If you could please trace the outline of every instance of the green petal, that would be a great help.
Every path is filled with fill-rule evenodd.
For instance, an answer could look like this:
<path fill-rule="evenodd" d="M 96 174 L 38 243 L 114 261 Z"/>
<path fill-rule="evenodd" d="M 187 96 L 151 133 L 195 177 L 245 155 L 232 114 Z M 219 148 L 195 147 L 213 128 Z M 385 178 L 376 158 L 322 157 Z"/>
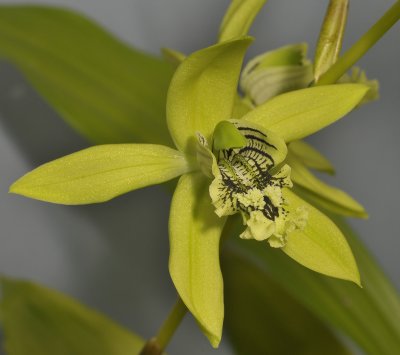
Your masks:
<path fill-rule="evenodd" d="M 369 217 L 366 212 L 362 205 L 361 205 L 346 193 L 339 189 L 328 185 L 316 177 L 296 158 L 292 158 L 287 161 L 292 169 L 291 174 L 291 178 L 294 183 L 306 189 L 311 193 L 326 201 L 327 204 L 334 205 L 336 211 L 341 211 L 340 215 L 345 215 L 363 218 Z"/>
<path fill-rule="evenodd" d="M 218 218 L 214 211 L 208 191 L 208 183 L 204 176 L 198 173 L 192 173 L 181 177 L 173 197 L 170 216 L 170 251 L 169 268 L 172 279 L 179 294 L 185 304 L 194 316 L 213 347 L 217 347 L 221 339 L 222 327 L 224 314 L 223 293 L 223 283 L 219 261 L 219 250 L 220 236 L 225 222 L 225 218 Z"/>
<path fill-rule="evenodd" d="M 15 64 L 52 107 L 75 129 L 96 144 L 137 142 L 173 145 L 167 130 L 165 118 L 166 93 L 173 71 L 168 63 L 130 48 L 90 20 L 78 13 L 54 7 L 30 6 L 4 6 L 0 6 L 0 55 Z"/>
<path fill-rule="evenodd" d="M 292 296 L 276 281 L 271 276 L 265 266 L 240 247 L 236 247 L 231 244 L 222 252 L 222 268 L 224 277 L 226 314 L 225 325 L 229 337 L 237 355 L 255 355 L 259 354 L 268 355 L 298 354 L 317 355 L 351 355 L 334 333 L 326 324 Z"/>
<path fill-rule="evenodd" d="M 66 156 L 45 164 L 30 172 L 14 183 L 10 188 L 10 192 L 49 202 L 72 205 L 103 202 L 130 191 L 170 180 L 190 170 L 188 163 L 180 152 L 164 146 L 145 144 L 118 144 L 110 145 L 95 146 Z"/>
<path fill-rule="evenodd" d="M 331 124 L 345 115 L 359 104 L 369 89 L 369 87 L 359 84 L 336 84 L 331 85 L 308 88 L 287 93 L 277 96 L 251 111 L 243 117 L 243 119 L 257 123 L 272 131 L 274 131 L 288 142 L 300 139 L 314 133 Z"/>
<path fill-rule="evenodd" d="M 310 269 L 323 274 L 337 278 L 352 281 L 360 286 L 360 275 L 352 252 L 345 238 L 339 228 L 327 217 L 318 210 L 297 196 L 288 189 L 284 189 L 284 194 L 289 212 L 294 211 L 300 207 L 305 206 L 308 211 L 308 219 L 306 227 L 302 230 L 295 230 L 290 234 L 286 245 L 282 250 L 289 256 L 304 266 Z"/>
<path fill-rule="evenodd" d="M 235 98 L 237 94 L 237 85 L 244 54 L 252 40 L 247 37 L 242 39 L 226 42 L 203 49 L 194 53 L 185 59 L 176 71 L 169 88 L 167 103 L 167 117 L 169 130 L 178 149 L 194 155 L 196 142 L 195 133 L 200 132 L 209 140 L 217 123 L 231 118 Z"/>
<path fill-rule="evenodd" d="M 310 61 L 305 59 L 307 51 L 307 44 L 301 43 L 302 44 L 291 45 L 267 52 L 254 58 L 247 64 L 242 73 L 240 84 L 242 90 L 249 99 L 257 106 L 265 102 L 271 98 L 285 92 L 306 88 L 313 81 L 312 65 Z"/>
<path fill-rule="evenodd" d="M 2 290 L 1 313 L 1 320 L 5 335 L 4 347 L 8 355 L 87 355 L 91 354 L 102 355 L 121 355 L 138 354 L 145 343 L 141 338 L 111 321 L 104 316 L 78 303 L 74 300 L 55 291 L 27 282 L 2 278 L 1 283 Z"/>
<path fill-rule="evenodd" d="M 222 21 L 219 33 L 219 42 L 230 40 L 242 36 L 247 35 L 248 31 L 254 20 L 257 15 L 266 2 L 268 0 L 232 0 L 232 1 Z"/>
<path fill-rule="evenodd" d="M 333 175 L 336 172 L 331 162 L 316 149 L 309 144 L 304 141 L 300 140 L 291 142 L 288 146 L 289 150 L 289 154 L 293 155 L 309 168 L 328 173 Z"/>

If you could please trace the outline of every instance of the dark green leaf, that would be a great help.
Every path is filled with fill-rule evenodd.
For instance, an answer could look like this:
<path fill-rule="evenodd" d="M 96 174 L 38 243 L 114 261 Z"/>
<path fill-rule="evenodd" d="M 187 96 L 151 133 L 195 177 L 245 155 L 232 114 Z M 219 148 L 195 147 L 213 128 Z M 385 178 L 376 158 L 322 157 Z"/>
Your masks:
<path fill-rule="evenodd" d="M 398 294 L 374 260 L 342 218 L 329 214 L 345 235 L 355 255 L 360 270 L 363 289 L 354 284 L 320 275 L 303 267 L 286 256 L 279 250 L 272 249 L 258 242 L 240 240 L 237 236 L 230 239 L 226 245 L 244 257 L 253 260 L 298 301 L 308 308 L 312 313 L 350 338 L 362 348 L 366 354 L 375 355 L 393 355 L 400 347 L 400 300 Z"/>
<path fill-rule="evenodd" d="M 70 125 L 94 143 L 110 143 L 149 142 L 170 145 L 172 144 L 166 128 L 165 115 L 166 93 L 173 70 L 168 63 L 144 54 L 130 48 L 116 39 L 90 20 L 76 13 L 58 8 L 35 6 L 0 6 L 0 55 L 15 63 L 33 85 Z"/>
<path fill-rule="evenodd" d="M 57 292 L 28 282 L 12 280 L 2 278 L 1 283 L 2 288 L 1 319 L 5 335 L 5 348 L 8 355 L 130 355 L 138 353 L 145 343 L 141 338 L 116 324 L 102 315 L 81 305 L 72 299 Z"/>
<path fill-rule="evenodd" d="M 303 355 L 343 355 L 349 353 L 333 334 L 331 330 L 308 310 L 291 296 L 260 267 L 254 262 L 231 249 L 227 249 L 223 254 L 222 263 L 225 288 L 225 298 L 226 314 L 225 323 L 230 338 L 237 354 L 242 355 L 254 354 L 273 355 L 286 355 L 290 354 Z"/>

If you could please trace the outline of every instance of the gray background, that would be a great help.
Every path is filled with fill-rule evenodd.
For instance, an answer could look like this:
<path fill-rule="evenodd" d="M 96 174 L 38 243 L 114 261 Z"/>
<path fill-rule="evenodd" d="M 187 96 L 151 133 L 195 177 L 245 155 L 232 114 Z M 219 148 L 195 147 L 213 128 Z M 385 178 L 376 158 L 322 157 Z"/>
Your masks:
<path fill-rule="evenodd" d="M 70 207 L 51 205 L 7 194 L 8 186 L 21 175 L 41 163 L 87 146 L 86 142 L 65 125 L 62 121 L 26 83 L 18 72 L 9 64 L 0 64 L 0 217 L 1 234 L 0 255 L 0 272 L 8 275 L 31 279 L 63 291 L 96 308 L 146 337 L 151 336 L 162 322 L 175 298 L 175 293 L 167 272 L 168 243 L 166 231 L 170 196 L 161 188 L 154 187 L 130 193 L 106 204 L 78 207 Z M 400 264 L 397 256 L 400 249 L 398 203 L 400 199 L 399 123 L 400 76 L 398 66 L 400 55 L 399 37 L 400 26 L 396 26 L 361 62 L 371 78 L 379 78 L 381 85 L 382 100 L 361 109 L 310 139 L 337 167 L 338 175 L 330 181 L 348 191 L 364 205 L 371 215 L 368 221 L 351 221 L 396 285 L 400 288 Z M 160 47 L 171 47 L 187 53 L 210 44 L 215 40 L 219 22 L 228 4 L 229 0 L 96 0 L 53 0 L 40 3 L 64 5 L 80 10 L 98 21 L 119 37 L 141 49 L 157 53 Z M 310 43 L 312 52 L 327 1 L 315 0 L 270 0 L 256 21 L 251 33 L 258 39 L 249 52 L 250 56 L 290 43 L 305 41 Z M 387 0 L 353 0 L 345 44 L 346 49 L 394 2 Z M 169 349 L 170 354 L 207 354 L 213 351 L 189 315 L 178 331 Z M 218 354 L 231 354 L 229 346 L 224 340 Z"/>

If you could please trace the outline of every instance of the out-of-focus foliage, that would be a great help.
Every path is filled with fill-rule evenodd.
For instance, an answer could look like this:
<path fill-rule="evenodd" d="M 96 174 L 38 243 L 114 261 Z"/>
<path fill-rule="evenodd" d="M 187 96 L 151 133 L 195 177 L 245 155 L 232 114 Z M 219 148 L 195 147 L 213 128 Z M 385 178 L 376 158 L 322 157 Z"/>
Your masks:
<path fill-rule="evenodd" d="M 144 344 L 143 340 L 138 336 L 125 329 L 99 313 L 87 308 L 68 297 L 50 289 L 28 282 L 2 278 L 1 283 L 2 298 L 1 303 L 1 321 L 5 334 L 5 349 L 8 355 L 87 355 L 91 354 L 102 355 L 130 355 L 139 353 Z"/>
<path fill-rule="evenodd" d="M 231 237 L 226 242 L 226 248 L 242 258 L 247 259 L 254 263 L 285 289 L 291 296 L 309 309 L 312 313 L 350 338 L 362 348 L 368 355 L 393 355 L 393 349 L 400 349 L 400 330 L 398 326 L 400 318 L 400 301 L 397 293 L 374 260 L 343 219 L 330 213 L 329 217 L 339 226 L 346 237 L 355 255 L 360 270 L 363 289 L 351 283 L 322 276 L 307 269 L 289 259 L 280 251 L 266 247 L 261 249 L 258 243 L 238 239 L 233 232 L 229 233 Z M 232 230 L 240 228 L 236 226 Z"/>
<path fill-rule="evenodd" d="M 268 273 L 253 260 L 237 253 L 232 249 L 228 249 L 223 252 L 222 267 L 224 277 L 226 317 L 225 318 L 228 334 L 237 354 L 242 355 L 254 354 L 273 355 L 286 355 L 290 354 L 303 355 L 349 355 L 348 351 L 338 340 L 331 330 L 302 305 L 287 293 L 277 282 L 273 281 Z"/>
<path fill-rule="evenodd" d="M 166 129 L 165 114 L 166 93 L 173 70 L 169 64 L 151 56 L 132 49 L 112 36 L 96 24 L 79 14 L 58 8 L 34 6 L 0 6 L 0 55 L 14 62 L 33 85 L 64 119 L 93 143 L 121 143 L 150 141 L 154 143 L 171 145 L 171 141 Z"/>

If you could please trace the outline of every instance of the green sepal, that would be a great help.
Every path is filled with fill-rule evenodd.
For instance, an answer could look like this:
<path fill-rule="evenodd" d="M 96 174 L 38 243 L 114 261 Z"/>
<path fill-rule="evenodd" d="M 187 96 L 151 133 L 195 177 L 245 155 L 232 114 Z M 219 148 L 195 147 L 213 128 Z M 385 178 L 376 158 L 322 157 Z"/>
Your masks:
<path fill-rule="evenodd" d="M 173 196 L 170 213 L 169 227 L 170 245 L 169 271 L 174 284 L 181 298 L 196 320 L 213 347 L 218 347 L 221 339 L 224 314 L 223 289 L 223 283 L 219 260 L 219 250 L 220 238 L 226 218 L 220 218 L 215 214 L 208 191 L 209 182 L 202 173 L 192 173 L 181 176 Z"/>
<path fill-rule="evenodd" d="M 96 144 L 142 142 L 172 146 L 173 144 L 167 130 L 165 115 L 166 94 L 173 71 L 169 64 L 164 61 L 131 48 L 113 36 L 98 25 L 81 14 L 57 7 L 13 5 L 1 5 L 0 10 L 0 56 L 9 60 L 21 70 L 28 80 L 67 123 L 89 140 Z"/>
<path fill-rule="evenodd" d="M 360 286 L 360 276 L 357 265 L 351 250 L 344 236 L 338 227 L 325 215 L 317 209 L 299 197 L 289 189 L 283 189 L 284 195 L 287 205 L 286 207 L 290 214 L 300 208 L 308 210 L 308 218 L 306 226 L 302 230 L 297 229 L 289 234 L 286 245 L 282 249 L 286 254 L 302 265 L 312 270 L 323 274 L 329 276 L 353 282 Z"/>
<path fill-rule="evenodd" d="M 170 180 L 191 170 L 190 165 L 181 153 L 165 146 L 146 144 L 113 144 L 96 146 L 74 153 L 45 164 L 28 173 L 15 182 L 10 188 L 10 192 L 49 202 L 71 205 L 96 203 L 103 202 L 130 191 Z"/>
<path fill-rule="evenodd" d="M 248 37 L 222 43 L 197 51 L 186 58 L 175 72 L 168 92 L 167 105 L 167 122 L 170 133 L 178 149 L 190 155 L 195 155 L 196 141 L 195 135 L 197 131 L 205 136 L 209 141 L 217 123 L 231 118 L 234 103 L 237 93 L 237 84 L 245 51 L 253 40 Z"/>
<path fill-rule="evenodd" d="M 246 139 L 235 126 L 234 124 L 228 121 L 220 121 L 217 125 L 214 131 L 213 138 L 213 150 L 218 151 L 224 149 L 236 148 L 240 148 L 246 145 L 247 141 Z"/>
<path fill-rule="evenodd" d="M 290 156 L 294 155 L 298 159 L 307 167 L 313 169 L 333 175 L 335 173 L 335 169 L 332 163 L 316 149 L 314 147 L 302 140 L 300 140 L 291 142 L 288 146 Z"/>
<path fill-rule="evenodd" d="M 99 313 L 80 304 L 76 301 L 60 293 L 30 282 L 15 280 L 8 278 L 1 278 L 2 295 L 1 306 L 1 321 L 5 336 L 4 347 L 8 355 L 86 355 L 90 354 L 103 355 L 123 355 L 138 354 L 145 343 L 140 337 L 125 329 Z"/>
<path fill-rule="evenodd" d="M 221 42 L 234 39 L 248 34 L 248 31 L 252 24 L 255 18 L 266 2 L 268 0 L 232 0 L 222 21 L 219 32 L 219 42 Z"/>
<path fill-rule="evenodd" d="M 341 77 L 338 81 L 338 83 L 357 83 L 366 85 L 371 89 L 367 93 L 363 99 L 359 104 L 359 106 L 379 99 L 379 84 L 378 80 L 371 80 L 367 78 L 365 71 L 358 67 L 353 67 L 350 71 Z"/>
<path fill-rule="evenodd" d="M 294 184 L 298 185 L 307 190 L 310 194 L 317 195 L 319 199 L 325 200 L 327 206 L 333 205 L 331 210 L 342 215 L 362 218 L 366 218 L 369 216 L 362 205 L 361 205 L 345 192 L 337 188 L 331 186 L 325 183 L 312 174 L 298 159 L 293 156 L 286 161 L 291 166 L 291 178 Z"/>
<path fill-rule="evenodd" d="M 303 138 L 320 130 L 336 121 L 344 116 L 358 105 L 364 97 L 369 89 L 369 87 L 361 84 L 337 84 L 333 85 L 314 87 L 295 91 L 282 94 L 273 98 L 246 114 L 243 119 L 260 125 L 269 130 L 273 131 L 279 135 L 287 142 L 289 142 Z"/>

